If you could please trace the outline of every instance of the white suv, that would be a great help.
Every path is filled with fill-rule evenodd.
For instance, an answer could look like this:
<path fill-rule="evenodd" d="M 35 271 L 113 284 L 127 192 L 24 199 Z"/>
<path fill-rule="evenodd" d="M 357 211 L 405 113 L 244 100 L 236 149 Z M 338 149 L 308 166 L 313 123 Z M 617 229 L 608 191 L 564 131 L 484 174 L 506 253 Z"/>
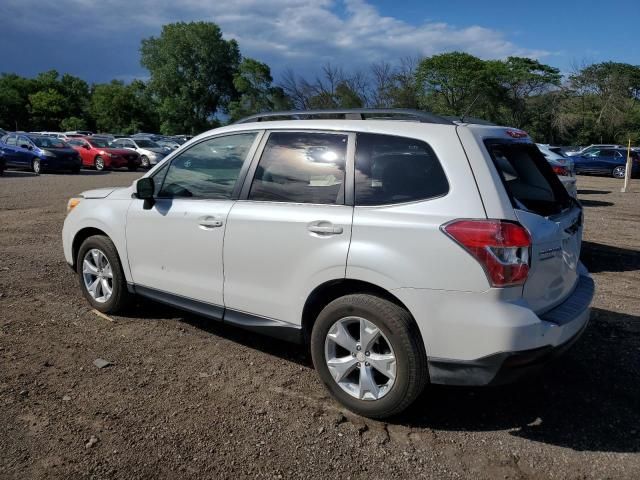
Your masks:
<path fill-rule="evenodd" d="M 595 284 L 579 260 L 583 216 L 580 204 L 570 197 L 538 149 L 523 131 L 509 128 L 454 122 L 422 112 L 395 110 L 352 110 L 266 114 L 202 134 L 181 147 L 130 187 L 93 190 L 71 200 L 63 231 L 64 256 L 79 276 L 82 292 L 93 307 L 106 313 L 119 311 L 136 294 L 250 330 L 309 345 L 314 365 L 331 394 L 346 407 L 362 415 L 380 418 L 398 413 L 412 403 L 427 384 L 484 385 L 506 382 L 538 367 L 568 347 L 586 327 Z"/>

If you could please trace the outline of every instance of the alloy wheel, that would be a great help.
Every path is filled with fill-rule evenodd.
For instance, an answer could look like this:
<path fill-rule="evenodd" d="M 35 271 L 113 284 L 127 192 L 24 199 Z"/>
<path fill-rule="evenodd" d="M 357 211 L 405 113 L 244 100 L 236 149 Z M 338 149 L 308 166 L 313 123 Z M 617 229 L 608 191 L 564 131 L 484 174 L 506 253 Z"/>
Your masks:
<path fill-rule="evenodd" d="M 34 159 L 32 162 L 32 169 L 35 174 L 40 174 L 41 167 L 39 159 Z"/>
<path fill-rule="evenodd" d="M 615 167 L 613 171 L 613 176 L 616 178 L 624 178 L 625 176 L 626 168 L 621 166 L 617 166 L 619 167 Z"/>
<path fill-rule="evenodd" d="M 107 302 L 111 298 L 113 291 L 113 275 L 112 268 L 105 254 L 100 249 L 90 249 L 84 256 L 82 267 L 82 273 L 85 287 L 90 295 L 96 302 L 103 303 Z"/>
<path fill-rule="evenodd" d="M 355 316 L 341 318 L 334 323 L 327 333 L 325 340 L 325 361 L 331 375 L 335 382 L 346 392 L 353 397 L 362 400 L 377 400 L 385 396 L 391 389 L 395 381 L 396 373 L 396 357 L 390 342 L 381 330 L 373 323 L 364 318 Z"/>

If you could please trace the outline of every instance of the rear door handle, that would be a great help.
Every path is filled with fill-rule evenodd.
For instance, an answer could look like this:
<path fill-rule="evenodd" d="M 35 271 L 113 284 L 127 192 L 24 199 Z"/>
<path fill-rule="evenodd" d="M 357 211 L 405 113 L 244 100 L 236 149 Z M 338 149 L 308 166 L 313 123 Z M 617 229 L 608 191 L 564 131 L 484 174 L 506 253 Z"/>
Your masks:
<path fill-rule="evenodd" d="M 307 228 L 310 232 L 320 234 L 326 235 L 341 234 L 343 233 L 343 228 L 338 226 L 328 225 L 311 225 Z"/>

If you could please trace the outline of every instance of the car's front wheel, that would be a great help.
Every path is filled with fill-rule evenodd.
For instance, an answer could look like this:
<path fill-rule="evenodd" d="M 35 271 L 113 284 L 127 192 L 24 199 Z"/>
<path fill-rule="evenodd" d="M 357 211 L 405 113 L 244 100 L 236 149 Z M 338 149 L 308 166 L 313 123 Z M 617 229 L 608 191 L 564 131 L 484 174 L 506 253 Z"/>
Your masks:
<path fill-rule="evenodd" d="M 41 164 L 39 159 L 38 158 L 34 158 L 32 161 L 31 168 L 33 172 L 37 175 L 39 175 L 41 172 Z"/>
<path fill-rule="evenodd" d="M 94 166 L 97 171 L 101 171 L 105 169 L 105 164 L 104 160 L 101 156 L 97 156 L 94 161 Z"/>
<path fill-rule="evenodd" d="M 376 296 L 364 294 L 354 294 L 339 298 L 331 302 L 321 311 L 313 327 L 311 338 L 311 352 L 314 365 L 321 379 L 329 391 L 337 400 L 355 413 L 372 418 L 385 418 L 399 413 L 409 406 L 423 390 L 428 380 L 427 361 L 424 345 L 416 325 L 408 311 L 394 303 Z"/>
<path fill-rule="evenodd" d="M 150 162 L 148 157 L 144 155 L 140 157 L 141 165 L 141 167 L 145 168 L 149 168 L 150 166 Z"/>
<path fill-rule="evenodd" d="M 126 307 L 130 300 L 131 296 L 127 289 L 126 281 L 115 245 L 110 239 L 104 236 L 97 235 L 87 238 L 80 246 L 77 257 L 77 271 L 82 292 L 93 308 L 104 313 L 115 313 Z"/>

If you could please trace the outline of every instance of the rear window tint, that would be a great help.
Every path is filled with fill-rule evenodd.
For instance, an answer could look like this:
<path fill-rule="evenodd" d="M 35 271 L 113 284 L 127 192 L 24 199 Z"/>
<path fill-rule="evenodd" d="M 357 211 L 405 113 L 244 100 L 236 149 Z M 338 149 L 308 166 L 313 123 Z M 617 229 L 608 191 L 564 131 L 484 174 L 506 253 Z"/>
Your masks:
<path fill-rule="evenodd" d="M 449 192 L 449 184 L 439 161 L 432 149 L 428 144 L 419 140 L 382 134 L 358 133 L 355 164 L 355 205 L 379 205 L 417 201 L 442 196 Z"/>
<path fill-rule="evenodd" d="M 514 207 L 528 210 L 543 216 L 548 216 L 558 214 L 571 206 L 572 201 L 566 190 L 540 151 L 532 144 L 515 143 L 487 140 L 485 144 L 500 175 Z"/>

